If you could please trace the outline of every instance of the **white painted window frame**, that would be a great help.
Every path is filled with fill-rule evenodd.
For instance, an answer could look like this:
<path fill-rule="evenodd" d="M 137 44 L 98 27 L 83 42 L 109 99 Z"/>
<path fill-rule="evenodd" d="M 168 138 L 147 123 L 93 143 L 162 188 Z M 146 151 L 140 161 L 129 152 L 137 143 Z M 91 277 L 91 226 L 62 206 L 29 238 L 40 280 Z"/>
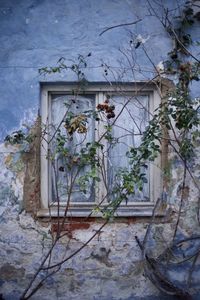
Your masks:
<path fill-rule="evenodd" d="M 128 205 L 125 204 L 120 206 L 116 213 L 116 216 L 124 217 L 137 216 L 151 216 L 152 214 L 155 203 L 161 194 L 162 184 L 161 155 L 150 165 L 150 201 L 146 202 L 132 202 Z M 41 170 L 40 174 L 41 178 L 41 199 L 40 208 L 36 214 L 40 217 L 50 216 L 55 217 L 57 216 L 57 207 L 51 205 L 51 212 L 49 208 L 49 193 L 50 187 L 49 164 L 48 159 L 46 158 L 48 151 L 48 143 L 44 140 L 47 140 L 47 134 L 41 142 Z M 46 124 L 50 115 L 51 106 L 50 103 L 52 94 L 59 93 L 69 93 L 78 86 L 74 83 L 43 83 L 41 86 L 41 112 L 40 110 L 42 124 Z M 155 85 L 145 82 L 137 82 L 132 83 L 120 83 L 120 91 L 135 93 L 133 95 L 147 95 L 150 97 L 149 104 L 149 109 L 152 114 L 160 103 L 161 99 Z M 85 91 L 86 92 L 96 94 L 97 102 L 102 103 L 104 99 L 103 93 L 115 92 L 116 95 L 117 83 L 110 84 L 100 83 L 90 83 Z M 95 203 L 71 203 L 68 216 L 81 217 L 87 216 L 95 206 Z M 60 203 L 59 216 L 61 217 L 64 213 L 64 207 Z M 97 217 L 96 213 L 94 216 Z"/>

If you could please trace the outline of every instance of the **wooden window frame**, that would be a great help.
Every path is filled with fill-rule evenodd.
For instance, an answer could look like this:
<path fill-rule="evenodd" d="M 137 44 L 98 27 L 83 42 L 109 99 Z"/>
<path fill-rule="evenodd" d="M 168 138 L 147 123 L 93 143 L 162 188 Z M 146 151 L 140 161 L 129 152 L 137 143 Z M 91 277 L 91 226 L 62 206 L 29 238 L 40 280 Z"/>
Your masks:
<path fill-rule="evenodd" d="M 128 205 L 120 205 L 115 215 L 121 217 L 142 216 L 143 217 L 152 215 L 156 200 L 161 196 L 162 188 L 162 171 L 161 164 L 162 158 L 161 155 L 150 165 L 150 201 L 146 202 L 132 202 Z M 134 95 L 147 95 L 150 97 L 149 106 L 150 113 L 153 114 L 154 110 L 157 108 L 161 101 L 160 96 L 155 84 L 146 82 L 122 83 L 111 83 L 107 84 L 98 82 L 99 83 L 89 83 L 84 93 L 91 93 L 97 95 L 101 103 L 103 99 L 103 93 L 109 93 L 120 91 L 134 93 Z M 51 206 L 51 211 L 49 208 L 49 188 L 50 184 L 49 173 L 49 164 L 46 156 L 48 149 L 48 145 L 44 138 L 41 142 L 41 153 L 40 174 L 41 178 L 40 183 L 41 192 L 40 203 L 40 208 L 37 213 L 37 216 L 42 217 L 49 217 L 47 216 L 57 217 L 57 206 Z M 44 124 L 47 122 L 50 111 L 50 107 L 51 95 L 56 93 L 57 94 L 69 93 L 73 90 L 77 88 L 77 83 L 41 83 L 41 103 L 40 107 L 41 123 Z M 82 202 L 70 204 L 69 214 L 67 215 L 74 217 L 84 217 L 89 215 L 97 202 L 89 204 Z M 59 210 L 59 217 L 64 216 L 64 207 L 61 206 Z M 95 213 L 94 217 L 99 217 Z"/>

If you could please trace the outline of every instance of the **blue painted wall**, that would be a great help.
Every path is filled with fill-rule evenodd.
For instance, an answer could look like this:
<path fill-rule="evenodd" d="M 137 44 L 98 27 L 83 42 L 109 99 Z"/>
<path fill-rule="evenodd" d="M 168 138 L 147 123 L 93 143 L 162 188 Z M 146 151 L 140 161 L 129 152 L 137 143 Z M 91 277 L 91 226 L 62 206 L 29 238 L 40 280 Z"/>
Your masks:
<path fill-rule="evenodd" d="M 0 0 L 0 7 L 0 90 L 0 140 L 4 138 L 7 133 L 19 128 L 24 123 L 32 122 L 36 115 L 39 107 L 39 82 L 45 80 L 50 81 L 63 80 L 61 81 L 76 80 L 74 74 L 64 73 L 60 75 L 44 77 L 39 76 L 38 69 L 45 66 L 55 65 L 58 59 L 63 56 L 67 59 L 76 59 L 78 54 L 92 53 L 89 63 L 90 67 L 87 72 L 87 78 L 92 81 L 104 80 L 102 68 L 97 67 L 101 65 L 102 60 L 115 67 L 119 66 L 119 59 L 123 58 L 118 49 L 127 48 L 130 39 L 140 34 L 145 37 L 150 36 L 147 44 L 148 52 L 155 64 L 164 59 L 170 47 L 170 43 L 167 36 L 159 22 L 153 17 L 147 16 L 148 13 L 145 0 L 140 1 L 136 0 L 58 0 L 54 1 L 48 0 Z M 136 53 L 137 64 L 147 69 L 152 68 L 144 52 L 139 49 Z M 99 35 L 106 27 L 133 21 L 140 18 L 144 19 L 135 25 L 113 29 L 100 36 Z M 151 73 L 143 71 L 143 74 L 135 73 L 136 79 L 151 77 Z M 134 33 L 132 37 L 130 33 L 131 29 Z"/>
<path fill-rule="evenodd" d="M 148 59 L 141 47 L 134 50 L 134 74 L 127 71 L 123 80 L 146 80 L 156 75 L 152 63 L 156 65 L 167 58 L 167 53 L 171 50 L 172 44 L 168 36 L 157 19 L 149 15 L 146 0 L 0 0 L 0 142 L 9 133 L 22 127 L 23 123 L 34 123 L 40 106 L 40 82 L 73 81 L 78 80 L 73 72 L 65 72 L 60 74 L 44 76 L 39 75 L 38 69 L 47 66 L 55 66 L 60 57 L 66 57 L 66 64 L 72 65 L 72 60 L 76 61 L 78 54 L 87 55 L 90 51 L 93 55 L 88 58 L 88 68 L 85 75 L 89 81 L 106 81 L 104 70 L 101 66 L 103 62 L 112 66 L 116 72 L 120 69 L 120 65 L 127 66 L 126 58 L 120 51 L 130 51 L 130 40 L 134 41 L 138 34 L 145 38 L 149 37 L 144 46 L 152 62 Z M 104 229 L 103 236 L 97 239 L 64 267 L 61 273 L 50 279 L 33 299 L 85 300 L 94 299 L 108 300 L 113 299 L 175 299 L 171 297 L 163 297 L 143 275 L 143 263 L 141 259 L 141 252 L 134 238 L 135 234 L 142 240 L 145 233 L 147 224 L 140 221 L 131 223 L 112 222 Z M 23 211 L 23 186 L 26 166 L 22 163 L 19 149 L 9 145 L 0 144 L 0 222 L 1 226 L 0 251 L 0 291 L 6 299 L 18 299 L 22 292 L 29 283 L 42 256 L 49 247 L 49 228 L 34 220 L 31 215 Z M 74 235 L 74 241 L 70 246 L 72 251 L 81 244 L 98 228 L 96 224 L 92 224 L 88 230 L 75 230 Z M 172 175 L 172 200 L 176 201 L 182 180 L 178 166 L 174 167 Z M 116 28 L 100 35 L 105 28 L 122 23 L 128 23 L 141 18 L 143 20 L 135 25 Z M 188 222 L 184 222 L 187 232 L 195 227 L 194 210 L 191 215 L 188 208 Z M 194 41 L 199 40 L 199 29 L 197 24 L 193 27 Z M 101 249 L 105 249 L 109 255 L 109 261 L 100 258 Z M 194 95 L 198 95 L 199 83 L 193 83 L 192 88 Z M 173 7 L 177 1 L 164 0 L 165 5 Z M 166 232 L 171 232 L 170 224 L 166 224 Z M 198 198 L 193 190 L 192 200 Z M 194 49 L 195 42 L 191 51 L 200 51 Z M 108 75 L 109 79 L 113 80 L 112 76 Z M 199 168 L 195 171 L 199 175 Z"/>

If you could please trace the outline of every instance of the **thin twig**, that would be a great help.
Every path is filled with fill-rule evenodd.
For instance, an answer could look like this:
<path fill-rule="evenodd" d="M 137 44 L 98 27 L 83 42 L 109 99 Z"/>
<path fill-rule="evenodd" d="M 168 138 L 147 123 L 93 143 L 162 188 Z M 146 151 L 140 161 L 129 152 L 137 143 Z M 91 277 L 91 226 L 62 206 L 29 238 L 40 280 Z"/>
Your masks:
<path fill-rule="evenodd" d="M 137 24 L 137 23 L 142 21 L 142 19 L 139 19 L 133 22 L 128 23 L 124 23 L 112 26 L 109 27 L 102 31 L 99 35 L 100 36 L 104 34 L 106 32 L 115 28 L 121 27 L 128 26 L 132 25 Z"/>
<path fill-rule="evenodd" d="M 183 178 L 182 189 L 180 203 L 178 213 L 177 219 L 174 232 L 173 239 L 174 240 L 176 236 L 177 231 L 180 219 L 181 212 L 183 204 L 185 190 L 186 178 L 186 172 L 187 170 L 186 165 L 186 161 L 184 161 L 184 171 Z"/>
<path fill-rule="evenodd" d="M 105 226 L 108 222 L 108 220 L 106 220 L 102 226 L 94 233 L 90 239 L 89 239 L 78 249 L 66 258 L 63 260 L 55 264 L 50 266 L 50 267 L 44 267 L 40 270 L 47 270 L 52 269 L 59 266 L 63 264 L 77 254 L 91 242 L 94 238 Z"/>
<path fill-rule="evenodd" d="M 200 249 L 197 254 L 196 252 L 196 254 L 193 261 L 191 268 L 189 271 L 188 280 L 188 281 L 187 283 L 189 288 L 191 286 L 192 276 L 192 275 L 194 271 L 195 265 L 198 259 L 200 253 Z"/>

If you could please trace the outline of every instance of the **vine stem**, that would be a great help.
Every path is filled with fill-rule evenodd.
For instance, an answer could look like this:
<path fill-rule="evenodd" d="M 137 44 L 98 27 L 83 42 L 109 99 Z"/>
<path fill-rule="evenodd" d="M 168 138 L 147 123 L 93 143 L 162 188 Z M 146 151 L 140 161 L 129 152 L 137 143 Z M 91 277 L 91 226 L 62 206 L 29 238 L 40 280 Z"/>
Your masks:
<path fill-rule="evenodd" d="M 99 35 L 100 36 L 101 36 L 106 32 L 115 28 L 127 26 L 133 25 L 137 24 L 137 23 L 142 21 L 142 19 L 138 19 L 138 20 L 128 23 L 122 23 L 117 25 L 111 26 L 102 31 Z"/>
<path fill-rule="evenodd" d="M 186 176 L 187 172 L 186 161 L 184 161 L 184 169 L 183 180 L 182 187 L 181 196 L 179 208 L 178 213 L 177 219 L 174 232 L 173 239 L 174 240 L 176 236 L 177 231 L 180 220 L 180 217 L 183 204 L 185 189 Z"/>

